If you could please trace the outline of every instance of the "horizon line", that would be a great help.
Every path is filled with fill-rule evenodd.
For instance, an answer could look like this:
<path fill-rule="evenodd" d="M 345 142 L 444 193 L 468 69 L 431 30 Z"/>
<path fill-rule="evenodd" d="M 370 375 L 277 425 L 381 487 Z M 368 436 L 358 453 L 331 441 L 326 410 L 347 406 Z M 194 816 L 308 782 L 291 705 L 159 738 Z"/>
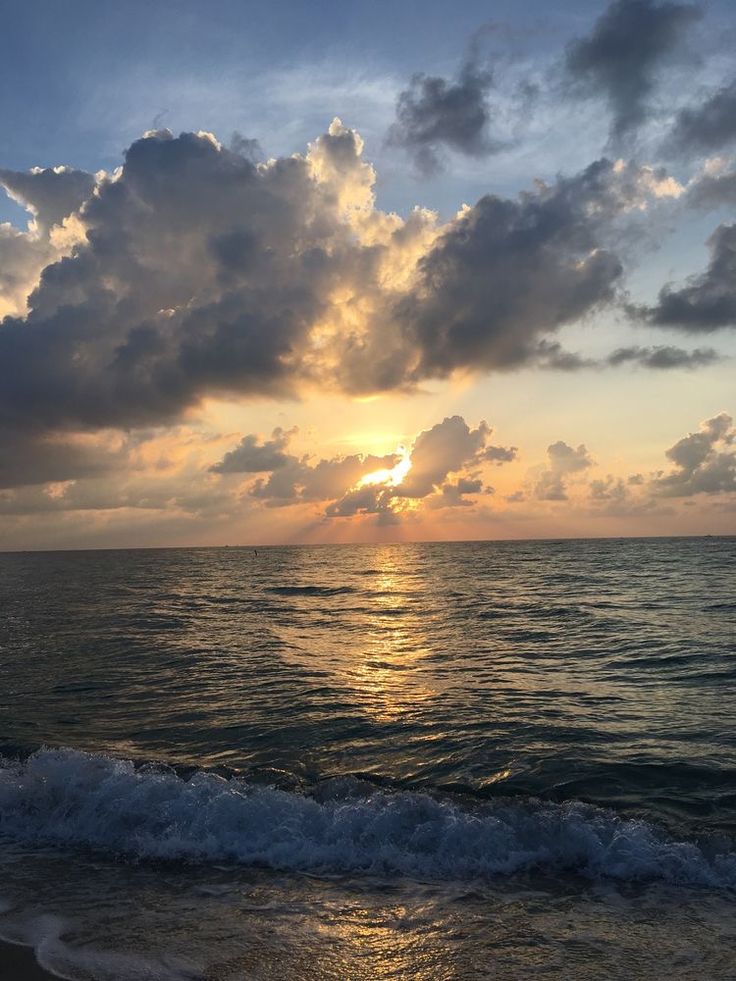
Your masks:
<path fill-rule="evenodd" d="M 5 548 L 0 545 L 0 555 L 39 553 L 76 552 L 193 550 L 247 550 L 289 548 L 349 548 L 426 545 L 538 543 L 579 542 L 590 541 L 637 541 L 699 539 L 736 539 L 736 533 L 702 534 L 661 535 L 557 536 L 530 538 L 427 539 L 411 541 L 359 542 L 335 542 L 255 543 L 196 545 L 189 544 L 175 545 L 99 546 L 75 547 L 37 547 Z"/>

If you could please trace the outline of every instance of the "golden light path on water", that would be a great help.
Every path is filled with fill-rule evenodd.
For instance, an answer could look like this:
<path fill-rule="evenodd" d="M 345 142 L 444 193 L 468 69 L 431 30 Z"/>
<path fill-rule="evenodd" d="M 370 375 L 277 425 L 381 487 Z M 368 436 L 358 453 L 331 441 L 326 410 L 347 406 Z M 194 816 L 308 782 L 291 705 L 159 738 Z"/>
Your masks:
<path fill-rule="evenodd" d="M 351 681 L 361 693 L 365 711 L 381 722 L 410 718 L 418 705 L 432 698 L 436 692 L 423 682 L 419 670 L 424 659 L 431 654 L 431 647 L 422 622 L 422 616 L 406 599 L 404 577 L 410 574 L 400 550 L 388 547 L 376 550 L 376 575 L 371 614 L 365 618 L 365 630 L 361 638 L 361 649 L 354 652 L 347 669 Z"/>

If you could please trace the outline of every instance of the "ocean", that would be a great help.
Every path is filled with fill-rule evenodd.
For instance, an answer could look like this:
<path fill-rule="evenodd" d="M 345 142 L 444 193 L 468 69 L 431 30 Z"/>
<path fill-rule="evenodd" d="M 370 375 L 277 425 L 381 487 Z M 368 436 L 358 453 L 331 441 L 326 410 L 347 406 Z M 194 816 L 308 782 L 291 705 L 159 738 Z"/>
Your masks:
<path fill-rule="evenodd" d="M 97 551 L 0 553 L 0 938 L 32 945 L 42 966 L 74 981 L 289 979 L 735 979 L 736 970 L 736 538 L 605 540 Z"/>

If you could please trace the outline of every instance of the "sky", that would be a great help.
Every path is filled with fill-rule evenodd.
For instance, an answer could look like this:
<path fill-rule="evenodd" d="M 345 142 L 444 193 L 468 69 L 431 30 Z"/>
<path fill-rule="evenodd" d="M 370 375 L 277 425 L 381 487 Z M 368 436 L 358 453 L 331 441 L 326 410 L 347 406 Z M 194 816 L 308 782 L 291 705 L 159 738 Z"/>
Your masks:
<path fill-rule="evenodd" d="M 665 0 L 445 4 L 434 0 L 360 3 L 138 2 L 8 0 L 0 40 L 0 335 L 0 548 L 66 548 L 718 534 L 736 533 L 736 219 L 736 11 L 730 2 L 693 3 Z"/>

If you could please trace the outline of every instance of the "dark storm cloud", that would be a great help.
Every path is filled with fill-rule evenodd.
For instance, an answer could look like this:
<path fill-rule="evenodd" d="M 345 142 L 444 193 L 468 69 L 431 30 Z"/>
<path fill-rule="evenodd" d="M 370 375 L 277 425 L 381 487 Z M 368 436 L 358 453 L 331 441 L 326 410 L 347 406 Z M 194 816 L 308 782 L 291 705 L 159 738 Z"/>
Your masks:
<path fill-rule="evenodd" d="M 256 435 L 250 434 L 243 437 L 237 447 L 226 453 L 222 460 L 210 468 L 211 472 L 223 474 L 230 473 L 254 473 L 272 471 L 286 466 L 291 458 L 284 452 L 295 430 L 285 431 L 278 426 L 273 432 L 270 440 L 261 442 Z"/>
<path fill-rule="evenodd" d="M 47 229 L 62 222 L 64 218 L 78 210 L 91 194 L 95 185 L 95 177 L 88 173 L 67 167 L 45 168 L 36 168 L 25 172 L 0 169 L 0 184 L 10 196 L 32 211 L 40 228 Z"/>
<path fill-rule="evenodd" d="M 652 0 L 614 0 L 597 21 L 590 35 L 571 42 L 567 49 L 565 68 L 579 95 L 584 97 L 601 96 L 607 100 L 613 117 L 611 131 L 612 140 L 617 141 L 631 134 L 647 119 L 649 112 L 648 102 L 656 83 L 658 70 L 679 48 L 689 27 L 702 16 L 700 8 L 694 4 L 670 2 L 657 3 Z"/>
<path fill-rule="evenodd" d="M 733 447 L 736 440 L 736 433 L 731 416 L 721 413 L 703 423 L 699 431 L 682 438 L 665 452 L 676 468 L 669 473 L 658 477 L 653 481 L 653 488 L 661 495 L 673 497 L 685 497 L 697 494 L 714 494 L 736 492 L 736 451 Z"/>
<path fill-rule="evenodd" d="M 410 86 L 398 96 L 396 107 L 396 120 L 388 132 L 388 143 L 408 149 L 420 173 L 430 176 L 443 168 L 442 152 L 445 148 L 470 156 L 480 157 L 499 151 L 505 144 L 492 138 L 489 131 L 493 113 L 487 97 L 493 84 L 493 71 L 480 63 L 474 52 L 465 61 L 455 79 L 418 74 L 412 78 Z"/>
<path fill-rule="evenodd" d="M 661 289 L 656 306 L 633 306 L 628 308 L 632 315 L 654 326 L 674 328 L 693 333 L 707 333 L 723 328 L 736 327 L 736 223 L 720 225 L 708 241 L 711 254 L 710 262 L 705 272 L 691 278 L 685 286 L 678 288 L 668 285 Z"/>
<path fill-rule="evenodd" d="M 687 155 L 712 154 L 736 142 L 736 78 L 735 78 L 714 92 L 700 104 L 683 108 L 678 112 L 671 132 L 665 143 L 665 151 Z"/>
<path fill-rule="evenodd" d="M 626 364 L 636 364 L 649 368 L 663 370 L 684 368 L 691 369 L 711 364 L 719 360 L 719 354 L 711 348 L 697 348 L 689 351 L 673 346 L 662 345 L 649 347 L 634 346 L 616 349 L 606 359 L 608 364 L 615 367 Z"/>

